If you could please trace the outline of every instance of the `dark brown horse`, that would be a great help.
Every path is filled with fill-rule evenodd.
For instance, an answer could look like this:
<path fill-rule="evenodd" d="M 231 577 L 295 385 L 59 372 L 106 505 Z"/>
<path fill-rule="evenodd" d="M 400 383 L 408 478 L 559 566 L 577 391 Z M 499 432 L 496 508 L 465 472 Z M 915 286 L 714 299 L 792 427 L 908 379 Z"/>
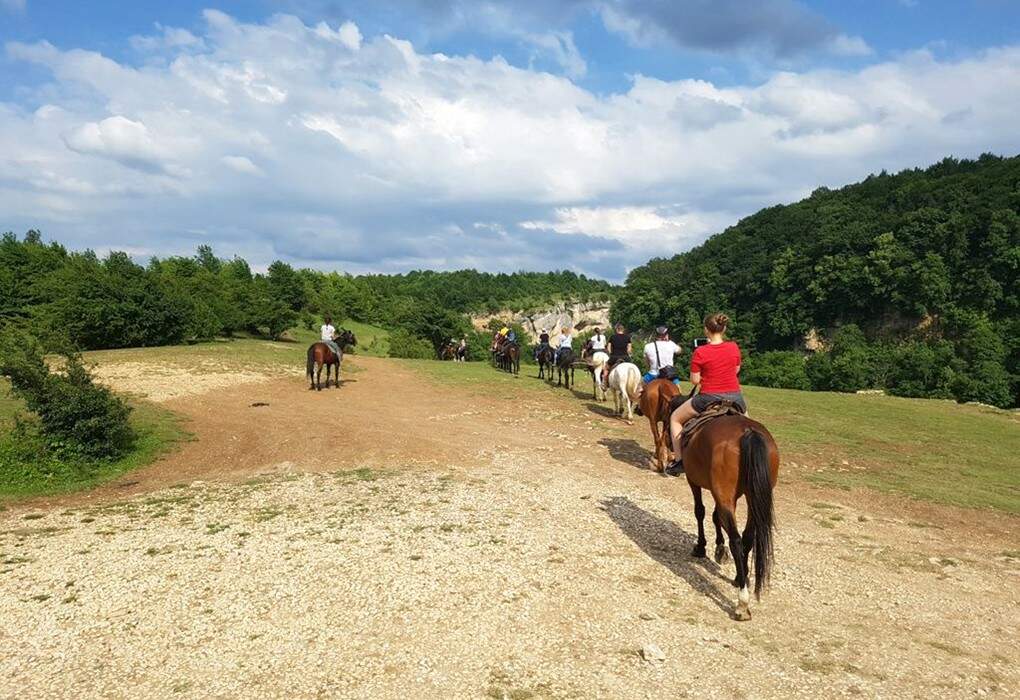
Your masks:
<path fill-rule="evenodd" d="M 539 367 L 538 379 L 547 378 L 550 383 L 553 379 L 554 361 L 555 352 L 551 346 L 546 344 L 539 349 L 536 357 Z"/>
<path fill-rule="evenodd" d="M 339 329 L 335 341 L 341 350 L 339 355 L 333 352 L 331 348 L 324 342 L 312 343 L 307 352 L 306 376 L 311 382 L 310 389 L 322 390 L 321 376 L 323 367 L 326 367 L 326 387 L 329 388 L 330 374 L 330 368 L 335 366 L 335 386 L 340 387 L 340 373 L 343 350 L 347 347 L 357 345 L 355 334 L 351 330 Z"/>
<path fill-rule="evenodd" d="M 574 383 L 574 363 L 575 357 L 573 351 L 567 347 L 560 350 L 559 356 L 556 361 L 557 371 L 557 386 L 564 385 L 568 390 Z"/>
<path fill-rule="evenodd" d="M 520 369 L 520 348 L 518 344 L 514 342 L 508 341 L 502 345 L 502 355 L 503 357 L 502 366 L 504 370 L 518 376 Z"/>
<path fill-rule="evenodd" d="M 655 455 L 655 470 L 662 474 L 670 452 L 669 426 L 670 412 L 669 405 L 671 399 L 680 393 L 679 389 L 672 381 L 665 379 L 656 379 L 644 386 L 640 401 L 641 413 L 648 418 L 652 432 Z"/>
<path fill-rule="evenodd" d="M 441 361 L 455 360 L 457 356 L 457 346 L 453 343 L 446 343 L 439 349 L 438 356 Z"/>
<path fill-rule="evenodd" d="M 739 620 L 750 620 L 748 582 L 749 578 L 748 559 L 753 549 L 755 569 L 754 591 L 757 600 L 769 580 L 773 559 L 773 490 L 778 478 L 779 455 L 775 440 L 763 425 L 742 415 L 727 415 L 706 421 L 693 435 L 683 451 L 685 473 L 694 497 L 699 539 L 692 553 L 696 557 L 706 557 L 706 540 L 704 532 L 705 507 L 702 501 L 702 489 L 710 489 L 715 503 L 712 518 L 716 533 L 715 559 L 720 564 L 726 556 L 722 531 L 725 530 L 736 568 L 735 586 L 740 590 L 734 616 Z M 748 516 L 744 531 L 739 533 L 736 517 L 736 503 L 742 495 L 747 500 Z"/>

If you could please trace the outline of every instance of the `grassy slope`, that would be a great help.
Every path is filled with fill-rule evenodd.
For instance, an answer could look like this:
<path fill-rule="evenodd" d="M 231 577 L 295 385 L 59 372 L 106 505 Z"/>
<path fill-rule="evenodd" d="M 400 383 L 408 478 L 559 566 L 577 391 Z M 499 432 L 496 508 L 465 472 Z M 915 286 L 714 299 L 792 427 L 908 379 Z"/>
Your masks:
<path fill-rule="evenodd" d="M 20 497 L 61 493 L 91 487 L 149 463 L 172 448 L 174 444 L 188 437 L 180 420 L 174 413 L 148 402 L 130 400 L 133 410 L 129 420 L 137 435 L 135 450 L 118 461 L 103 464 L 87 474 L 66 474 L 46 482 L 24 481 L 16 478 L 0 479 L 0 502 L 6 497 Z M 0 378 L 0 433 L 5 433 L 13 427 L 14 415 L 25 412 L 23 404 L 9 395 L 7 381 Z"/>
<path fill-rule="evenodd" d="M 92 363 L 113 362 L 163 362 L 192 367 L 199 371 L 211 364 L 226 370 L 239 369 L 269 370 L 282 367 L 304 368 L 307 345 L 318 338 L 317 332 L 295 328 L 284 342 L 272 342 L 255 338 L 242 338 L 179 346 L 86 352 L 86 359 Z M 0 498 L 50 494 L 88 488 L 150 463 L 187 435 L 175 414 L 153 403 L 133 399 L 129 401 L 134 409 L 130 420 L 138 435 L 135 451 L 120 460 L 102 466 L 86 476 L 80 475 L 42 483 L 0 479 Z M 364 324 L 347 322 L 343 325 L 355 331 L 359 342 L 357 353 L 384 357 L 388 351 L 388 334 L 385 330 Z M 10 396 L 7 382 L 0 377 L 0 436 L 12 428 L 15 414 L 26 412 L 21 402 Z M 356 366 L 348 366 L 346 371 L 357 371 Z"/>
<path fill-rule="evenodd" d="M 906 399 L 876 395 L 855 395 L 746 387 L 746 394 L 754 417 L 768 426 L 777 440 L 785 462 L 796 462 L 810 480 L 839 488 L 865 487 L 963 507 L 988 507 L 1020 515 L 1020 470 L 1017 457 L 1020 452 L 1020 414 L 942 401 Z M 533 378 L 537 370 L 531 367 L 517 380 L 482 363 L 457 364 L 428 361 L 406 361 L 435 380 L 491 395 L 509 395 L 522 391 L 545 391 L 568 396 L 562 389 L 550 389 Z M 578 388 L 586 393 L 590 389 L 589 377 L 578 374 Z"/>

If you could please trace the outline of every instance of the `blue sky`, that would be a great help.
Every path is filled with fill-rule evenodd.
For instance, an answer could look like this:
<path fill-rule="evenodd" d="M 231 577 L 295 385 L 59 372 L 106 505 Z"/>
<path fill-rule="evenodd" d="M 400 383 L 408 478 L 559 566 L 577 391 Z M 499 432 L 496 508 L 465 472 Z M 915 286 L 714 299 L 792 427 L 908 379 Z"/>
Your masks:
<path fill-rule="evenodd" d="M 935 1 L 657 0 L 402 0 L 368 3 L 321 0 L 131 3 L 0 0 L 0 230 L 35 228 L 74 247 L 127 250 L 137 256 L 188 252 L 208 242 L 222 255 L 242 254 L 261 267 L 279 256 L 301 265 L 358 272 L 472 266 L 488 270 L 570 268 L 620 281 L 636 263 L 687 249 L 761 206 L 796 200 L 819 185 L 838 186 L 879 170 L 925 165 L 941 157 L 1020 152 L 1014 121 L 1020 105 L 1020 3 L 1005 0 Z"/>

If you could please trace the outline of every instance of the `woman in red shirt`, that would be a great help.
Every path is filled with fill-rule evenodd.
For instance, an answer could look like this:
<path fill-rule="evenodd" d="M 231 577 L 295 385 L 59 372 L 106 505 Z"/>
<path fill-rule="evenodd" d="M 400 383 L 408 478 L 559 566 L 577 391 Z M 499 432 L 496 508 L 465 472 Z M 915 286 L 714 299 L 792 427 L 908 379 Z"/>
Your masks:
<path fill-rule="evenodd" d="M 671 405 L 670 428 L 676 460 L 665 470 L 667 474 L 677 476 L 683 472 L 681 449 L 681 433 L 684 424 L 713 404 L 723 400 L 731 401 L 746 412 L 747 408 L 741 390 L 738 377 L 741 361 L 741 353 L 737 344 L 724 338 L 729 319 L 725 314 L 715 313 L 704 318 L 704 329 L 709 343 L 697 347 L 692 356 L 690 381 L 700 390 L 692 398 L 677 406 Z"/>

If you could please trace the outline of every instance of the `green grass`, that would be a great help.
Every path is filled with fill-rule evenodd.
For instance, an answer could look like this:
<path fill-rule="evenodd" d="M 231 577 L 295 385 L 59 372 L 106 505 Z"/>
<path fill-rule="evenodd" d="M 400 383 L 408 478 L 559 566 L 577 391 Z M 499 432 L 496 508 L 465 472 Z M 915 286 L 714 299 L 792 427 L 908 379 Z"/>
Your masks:
<path fill-rule="evenodd" d="M 143 402 L 129 402 L 133 408 L 130 420 L 137 436 L 135 446 L 132 452 L 118 460 L 87 465 L 88 468 L 70 468 L 53 472 L 48 478 L 40 479 L 37 473 L 16 472 L 3 474 L 0 478 L 0 501 L 25 497 L 56 494 L 89 488 L 110 480 L 150 463 L 187 437 L 180 418 L 175 414 L 154 404 Z M 22 406 L 16 401 L 7 401 L 0 409 L 9 417 Z"/>
<path fill-rule="evenodd" d="M 990 508 L 1020 515 L 1020 413 L 934 400 L 744 387 L 753 417 L 766 425 L 777 439 L 784 462 L 797 462 L 810 481 L 836 488 L 867 488 L 961 507 Z M 529 365 L 518 380 L 481 362 L 463 364 L 410 360 L 402 362 L 436 381 L 482 395 L 511 396 L 519 392 L 552 392 L 550 396 L 572 397 L 562 389 L 549 389 L 534 378 L 538 369 Z M 591 386 L 588 374 L 577 372 L 577 391 L 588 393 Z"/>

